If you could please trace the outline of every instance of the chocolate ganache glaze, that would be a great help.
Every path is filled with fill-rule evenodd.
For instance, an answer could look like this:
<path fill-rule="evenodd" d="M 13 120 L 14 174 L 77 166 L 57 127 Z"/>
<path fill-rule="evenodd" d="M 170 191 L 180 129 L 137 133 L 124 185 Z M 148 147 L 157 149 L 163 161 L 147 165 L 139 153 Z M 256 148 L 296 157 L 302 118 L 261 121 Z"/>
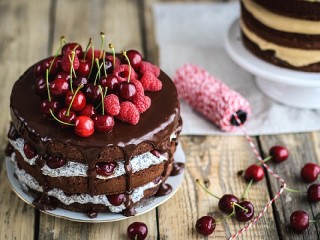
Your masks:
<path fill-rule="evenodd" d="M 35 72 L 36 63 L 24 73 L 14 85 L 11 96 L 10 107 L 13 126 L 21 137 L 39 151 L 39 157 L 36 163 L 39 169 L 44 165 L 43 156 L 48 154 L 53 155 L 77 162 L 87 163 L 88 167 L 88 192 L 92 195 L 96 194 L 94 187 L 96 176 L 95 166 L 98 162 L 125 161 L 126 181 L 126 194 L 130 195 L 132 188 L 130 180 L 132 173 L 132 168 L 130 164 L 130 159 L 134 156 L 146 151 L 157 149 L 163 154 L 168 154 L 168 160 L 165 165 L 165 169 L 163 173 L 163 181 L 170 174 L 171 168 L 169 167 L 172 163 L 175 146 L 172 149 L 171 137 L 174 132 L 177 136 L 181 130 L 180 105 L 178 100 L 176 88 L 171 80 L 162 70 L 159 78 L 162 82 L 163 87 L 159 92 L 146 93 L 151 99 L 151 105 L 150 109 L 141 115 L 139 123 L 134 126 L 117 120 L 112 132 L 108 133 L 95 133 L 91 136 L 87 138 L 82 138 L 74 134 L 73 129 L 62 129 L 58 123 L 54 120 L 49 120 L 43 116 L 40 110 L 40 106 L 42 99 L 35 92 L 36 77 Z M 132 209 L 132 204 L 127 196 L 126 206 L 128 210 Z M 129 216 L 134 214 L 131 210 Z"/>

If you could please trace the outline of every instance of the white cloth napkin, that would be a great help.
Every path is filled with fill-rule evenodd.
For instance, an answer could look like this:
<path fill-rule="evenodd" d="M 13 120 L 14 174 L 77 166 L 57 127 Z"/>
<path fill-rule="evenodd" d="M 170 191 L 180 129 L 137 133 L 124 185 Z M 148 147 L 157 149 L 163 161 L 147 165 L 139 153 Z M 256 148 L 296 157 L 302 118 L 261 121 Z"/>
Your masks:
<path fill-rule="evenodd" d="M 245 125 L 250 135 L 272 134 L 315 131 L 320 129 L 320 111 L 312 110 L 303 110 L 286 106 L 278 103 L 272 100 L 259 91 L 255 83 L 253 75 L 242 69 L 232 61 L 224 48 L 224 40 L 229 27 L 234 20 L 239 16 L 240 11 L 238 2 L 231 3 L 159 3 L 154 5 L 155 32 L 160 55 L 160 65 L 163 70 L 172 77 L 176 69 L 187 63 L 194 63 L 204 68 L 213 75 L 221 80 L 233 89 L 237 91 L 249 101 L 251 105 L 253 113 Z M 210 135 L 233 134 L 243 134 L 240 130 L 233 133 L 224 133 L 182 101 L 181 111 L 184 124 L 182 133 L 190 135 Z"/>

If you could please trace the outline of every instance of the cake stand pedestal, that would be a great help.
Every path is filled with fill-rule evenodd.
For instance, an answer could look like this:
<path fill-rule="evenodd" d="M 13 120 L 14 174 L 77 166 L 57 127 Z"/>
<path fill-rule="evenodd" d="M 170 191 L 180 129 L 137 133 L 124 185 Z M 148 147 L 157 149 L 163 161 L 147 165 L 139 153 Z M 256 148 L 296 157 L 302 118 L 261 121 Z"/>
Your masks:
<path fill-rule="evenodd" d="M 278 102 L 291 106 L 299 108 L 312 109 L 320 109 L 320 73 L 311 73 L 292 70 L 279 67 L 271 64 L 260 59 L 247 50 L 243 44 L 241 38 L 239 19 L 236 19 L 230 27 L 226 37 L 225 44 L 226 49 L 231 58 L 240 66 L 249 72 L 255 75 L 256 82 L 259 88 L 264 94 Z"/>

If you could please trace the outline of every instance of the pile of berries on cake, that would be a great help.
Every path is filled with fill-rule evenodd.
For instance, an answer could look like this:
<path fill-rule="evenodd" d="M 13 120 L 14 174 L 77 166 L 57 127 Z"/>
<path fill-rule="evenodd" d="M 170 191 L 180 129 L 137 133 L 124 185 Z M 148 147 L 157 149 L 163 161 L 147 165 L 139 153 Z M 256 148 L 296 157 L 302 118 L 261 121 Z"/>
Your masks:
<path fill-rule="evenodd" d="M 154 92 L 162 90 L 162 83 L 158 78 L 160 74 L 160 69 L 156 66 L 144 60 L 139 52 L 135 50 L 123 51 L 116 55 L 113 45 L 109 43 L 109 53 L 104 48 L 104 33 L 101 33 L 101 50 L 94 49 L 91 38 L 84 51 L 79 43 L 66 43 L 63 37 L 61 37 L 59 49 L 55 55 L 42 61 L 35 66 L 35 72 L 37 76 L 35 90 L 42 99 L 40 111 L 49 119 L 54 119 L 60 124 L 62 128 L 73 128 L 75 134 L 81 137 L 90 137 L 95 131 L 105 133 L 111 132 L 118 120 L 130 124 L 134 125 L 138 124 L 141 115 L 151 107 L 151 99 L 146 94 L 146 92 Z"/>

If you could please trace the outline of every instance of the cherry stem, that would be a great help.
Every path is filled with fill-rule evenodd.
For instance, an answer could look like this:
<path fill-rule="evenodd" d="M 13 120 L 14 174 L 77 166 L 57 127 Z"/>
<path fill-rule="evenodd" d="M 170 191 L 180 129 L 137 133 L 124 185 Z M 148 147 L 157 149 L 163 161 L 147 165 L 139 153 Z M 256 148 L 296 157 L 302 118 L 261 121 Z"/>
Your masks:
<path fill-rule="evenodd" d="M 246 214 L 249 210 L 243 207 L 237 203 L 233 202 L 232 203 L 233 205 L 237 207 L 238 207 L 244 211 L 245 211 Z"/>
<path fill-rule="evenodd" d="M 68 56 L 71 64 L 70 73 L 70 85 L 71 91 L 73 94 L 73 88 L 72 84 L 73 80 L 72 82 L 73 70 L 73 65 L 75 56 L 75 52 L 74 49 L 71 53 L 72 55 L 70 60 L 70 56 Z"/>
<path fill-rule="evenodd" d="M 107 76 L 106 68 L 105 61 L 105 50 L 103 50 L 103 60 L 104 72 L 106 78 Z"/>
<path fill-rule="evenodd" d="M 268 156 L 267 158 L 263 159 L 263 163 L 265 163 L 272 159 L 272 156 Z M 259 161 L 258 165 L 262 165 L 261 161 L 260 163 Z"/>
<path fill-rule="evenodd" d="M 138 235 L 137 233 L 134 237 L 134 240 L 138 240 Z"/>
<path fill-rule="evenodd" d="M 103 64 L 102 62 L 100 66 L 99 63 L 99 61 L 96 57 L 95 61 L 97 65 L 98 70 L 95 77 L 94 85 L 96 85 L 97 77 L 99 76 L 100 79 L 100 71 Z"/>
<path fill-rule="evenodd" d="M 293 189 L 286 187 L 283 189 L 289 192 L 296 193 L 301 193 L 301 191 L 299 190 Z"/>
<path fill-rule="evenodd" d="M 235 208 L 233 204 L 233 209 L 232 213 L 231 213 L 228 215 L 222 218 L 217 220 L 216 223 L 217 223 L 229 218 L 235 214 Z"/>
<path fill-rule="evenodd" d="M 92 56 L 91 67 L 90 72 L 88 78 L 90 78 L 92 71 L 94 63 L 94 58 L 95 60 L 94 55 L 94 46 L 92 43 L 92 49 L 91 47 L 92 51 Z"/>
<path fill-rule="evenodd" d="M 47 89 L 48 97 L 49 102 L 51 102 L 51 96 L 49 86 L 49 79 L 48 81 L 49 77 L 49 69 L 46 69 L 46 85 Z"/>
<path fill-rule="evenodd" d="M 104 97 L 103 90 L 100 84 L 99 86 L 98 86 L 101 93 L 101 99 L 102 111 L 102 115 L 104 115 Z"/>
<path fill-rule="evenodd" d="M 100 47 L 101 50 L 104 49 L 104 42 L 105 36 L 104 32 L 100 32 L 101 40 L 101 49 Z M 100 52 L 99 60 L 100 59 L 101 59 L 103 55 L 103 52 Z"/>
<path fill-rule="evenodd" d="M 309 220 L 309 223 L 316 223 L 318 221 L 314 220 Z"/>
<path fill-rule="evenodd" d="M 130 83 L 131 75 L 131 64 L 129 59 L 127 55 L 125 50 L 123 50 L 122 53 L 123 55 L 126 59 L 129 65 L 129 71 L 128 78 L 127 82 Z"/>
<path fill-rule="evenodd" d="M 89 41 L 86 47 L 85 53 L 83 59 L 84 61 L 86 58 L 86 56 L 90 46 L 91 46 L 92 42 L 92 38 L 89 38 Z"/>
<path fill-rule="evenodd" d="M 55 116 L 51 109 L 49 109 L 50 112 L 53 118 L 60 123 L 63 124 L 71 126 L 75 126 L 75 124 L 73 124 L 65 122 L 62 121 Z"/>
<path fill-rule="evenodd" d="M 73 104 L 75 97 L 80 89 L 85 85 L 82 84 L 79 86 L 78 87 L 75 92 L 74 94 L 73 92 L 73 96 L 71 101 L 68 107 L 68 109 L 66 115 L 67 116 L 69 116 L 72 104 Z"/>
<path fill-rule="evenodd" d="M 196 179 L 196 183 L 206 192 L 212 196 L 218 199 L 220 199 L 220 198 L 212 193 L 205 187 L 201 184 L 199 179 Z"/>
<path fill-rule="evenodd" d="M 63 44 L 64 41 L 65 43 L 65 38 L 66 37 L 62 36 L 60 38 L 60 46 L 56 52 L 52 61 L 49 67 L 49 72 L 50 72 L 52 67 L 54 63 L 62 48 Z"/>
<path fill-rule="evenodd" d="M 61 36 L 60 39 L 60 48 L 62 48 L 62 46 L 66 44 L 66 41 L 65 36 Z"/>
<path fill-rule="evenodd" d="M 113 57 L 113 66 L 115 69 L 115 51 L 114 47 L 112 43 L 111 44 L 110 42 L 109 47 L 112 51 Z"/>
<path fill-rule="evenodd" d="M 253 180 L 252 178 L 247 186 L 246 186 L 245 190 L 242 195 L 241 198 L 242 199 L 246 198 L 248 190 L 249 190 L 253 182 Z"/>
<path fill-rule="evenodd" d="M 104 96 L 104 98 L 107 94 L 108 87 L 105 87 Z"/>

